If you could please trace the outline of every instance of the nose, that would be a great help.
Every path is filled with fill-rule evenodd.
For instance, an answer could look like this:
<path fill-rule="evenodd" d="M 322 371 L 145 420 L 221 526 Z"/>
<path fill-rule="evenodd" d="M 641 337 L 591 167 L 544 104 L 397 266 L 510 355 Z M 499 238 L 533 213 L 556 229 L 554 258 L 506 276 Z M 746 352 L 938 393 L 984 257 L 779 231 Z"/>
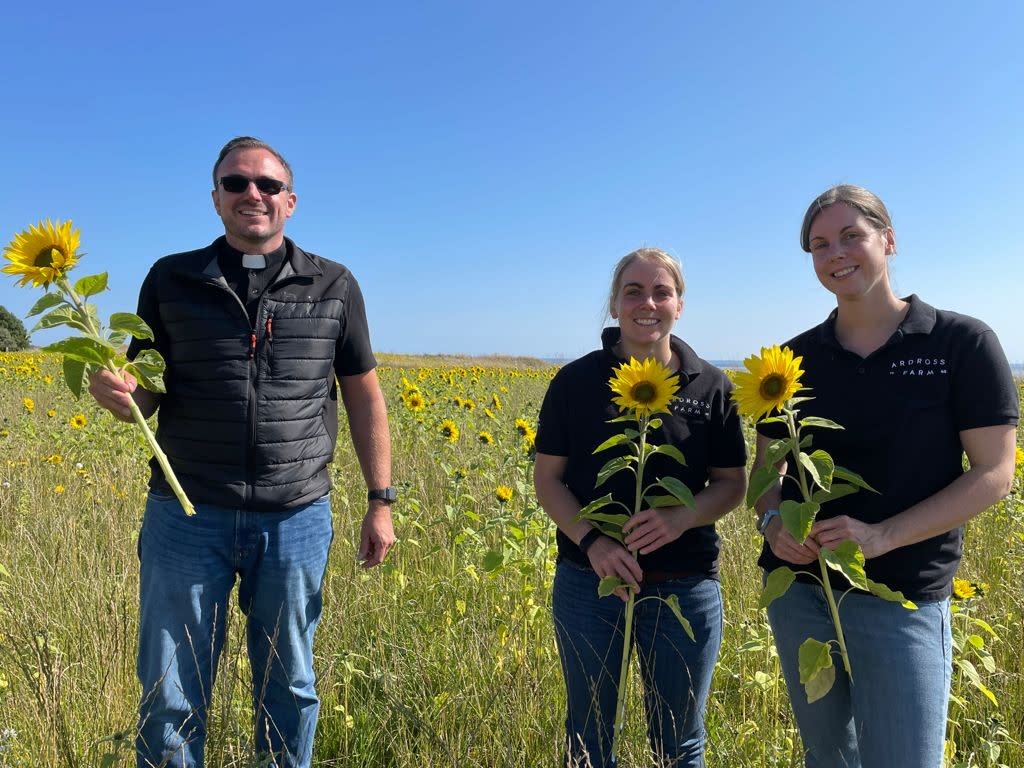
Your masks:
<path fill-rule="evenodd" d="M 250 180 L 243 194 L 243 196 L 251 200 L 261 200 L 261 194 L 256 186 L 256 181 Z"/>

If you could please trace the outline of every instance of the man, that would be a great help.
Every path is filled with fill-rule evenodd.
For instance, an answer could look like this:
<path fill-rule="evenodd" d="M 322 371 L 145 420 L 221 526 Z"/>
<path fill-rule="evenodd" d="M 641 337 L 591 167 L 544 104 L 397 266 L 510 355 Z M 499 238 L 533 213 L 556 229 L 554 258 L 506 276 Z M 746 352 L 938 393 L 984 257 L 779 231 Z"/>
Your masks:
<path fill-rule="evenodd" d="M 390 440 L 384 400 L 377 380 L 360 289 L 346 267 L 304 251 L 283 235 L 296 204 L 291 167 L 277 151 L 258 139 L 240 136 L 223 147 L 213 169 L 213 202 L 226 234 L 204 249 L 164 257 L 152 267 L 140 291 L 139 314 L 154 330 L 154 342 L 132 341 L 129 358 L 154 345 L 166 359 L 166 394 L 158 395 L 136 386 L 136 380 L 101 372 L 92 376 L 89 389 L 98 402 L 119 418 L 130 422 L 129 397 L 149 416 L 159 407 L 158 438 L 197 513 L 186 517 L 155 460 L 140 538 L 140 624 L 138 673 L 142 688 L 137 749 L 137 766 L 202 767 L 209 694 L 224 639 L 227 601 L 237 575 L 252 670 L 257 749 L 281 768 L 308 768 L 319 707 L 312 664 L 313 635 L 321 612 L 321 587 L 332 536 L 328 470 L 338 430 L 336 377 L 369 495 L 369 509 L 363 521 L 358 557 L 366 568 L 380 564 L 393 543 Z"/>

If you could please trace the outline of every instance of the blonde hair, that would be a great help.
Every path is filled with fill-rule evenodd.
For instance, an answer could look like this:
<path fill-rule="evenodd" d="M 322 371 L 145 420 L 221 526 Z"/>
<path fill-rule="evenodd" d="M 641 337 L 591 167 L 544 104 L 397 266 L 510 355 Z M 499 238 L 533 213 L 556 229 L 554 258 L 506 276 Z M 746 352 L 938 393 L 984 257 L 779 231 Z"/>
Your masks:
<path fill-rule="evenodd" d="M 804 251 L 810 253 L 810 229 L 818 214 L 826 208 L 838 203 L 843 203 L 858 211 L 878 230 L 882 232 L 893 229 L 890 215 L 882 200 L 868 189 L 856 185 L 842 184 L 832 187 L 819 195 L 808 208 L 804 216 L 800 234 L 800 245 Z"/>
<path fill-rule="evenodd" d="M 641 260 L 653 262 L 663 267 L 669 272 L 673 279 L 678 297 L 682 299 L 685 289 L 685 282 L 680 263 L 673 257 L 661 249 L 652 247 L 643 247 L 629 253 L 620 259 L 613 272 L 607 310 L 610 316 L 613 310 L 615 302 L 621 287 L 622 276 L 625 270 L 636 261 Z"/>

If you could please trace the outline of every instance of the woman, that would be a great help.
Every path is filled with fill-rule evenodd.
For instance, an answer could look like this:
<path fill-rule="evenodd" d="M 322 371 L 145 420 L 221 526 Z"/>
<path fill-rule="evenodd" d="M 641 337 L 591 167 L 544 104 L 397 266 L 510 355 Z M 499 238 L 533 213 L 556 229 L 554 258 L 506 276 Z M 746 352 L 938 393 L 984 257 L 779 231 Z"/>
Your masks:
<path fill-rule="evenodd" d="M 623 640 L 624 589 L 615 597 L 598 598 L 599 579 L 614 575 L 645 595 L 677 596 L 684 616 L 691 622 L 697 641 L 690 640 L 661 600 L 639 601 L 634 614 L 634 635 L 643 677 L 650 744 L 662 765 L 703 766 L 704 737 L 703 715 L 722 632 L 722 601 L 717 579 L 719 542 L 713 523 L 741 502 L 745 489 L 745 447 L 738 416 L 729 396 L 731 386 L 722 372 L 704 361 L 670 331 L 682 312 L 684 284 L 678 262 L 659 249 L 645 248 L 626 255 L 614 269 L 608 309 L 619 326 L 604 329 L 601 348 L 563 367 L 552 381 L 541 409 L 536 445 L 535 482 L 538 500 L 557 525 L 558 559 L 553 591 L 553 615 L 567 692 L 566 745 L 568 766 L 610 766 L 610 751 Z M 686 455 L 687 467 L 658 455 L 649 462 L 646 481 L 672 473 L 686 483 L 696 496 L 696 510 L 680 507 L 643 509 L 624 525 L 626 548 L 576 516 L 582 506 L 609 492 L 632 510 L 635 496 L 634 475 L 622 471 L 596 489 L 596 474 L 613 452 L 591 453 L 624 425 L 607 423 L 619 414 L 608 383 L 618 363 L 652 357 L 679 375 L 680 390 L 650 442 L 674 444 Z"/>
<path fill-rule="evenodd" d="M 882 200 L 864 188 L 841 184 L 816 198 L 804 216 L 800 246 L 811 255 L 818 280 L 836 297 L 837 307 L 826 321 L 786 343 L 804 361 L 802 383 L 814 398 L 800 404 L 801 416 L 822 416 L 840 423 L 845 430 L 813 429 L 814 447 L 828 451 L 836 463 L 860 474 L 879 493 L 861 492 L 824 504 L 807 540 L 799 545 L 783 526 L 776 510 L 783 499 L 796 498 L 796 483 L 784 483 L 757 503 L 764 543 L 759 564 L 768 572 L 782 565 L 815 573 L 818 550 L 852 540 L 863 549 L 868 577 L 902 593 L 919 607 L 914 611 L 859 591 L 848 594 L 839 609 L 854 680 L 850 681 L 836 658 L 837 678 L 829 694 L 810 705 L 799 680 L 797 650 L 805 638 L 836 639 L 821 587 L 804 575 L 767 609 L 809 766 L 941 767 L 951 674 L 950 600 L 952 579 L 961 557 L 963 524 L 1009 492 L 1013 471 L 1018 399 L 1008 364 L 993 331 L 976 319 L 931 307 L 913 295 L 901 300 L 892 291 L 887 266 L 897 246 L 892 223 Z M 761 424 L 754 467 L 759 465 L 778 424 Z M 971 469 L 963 471 L 962 454 L 966 453 Z"/>

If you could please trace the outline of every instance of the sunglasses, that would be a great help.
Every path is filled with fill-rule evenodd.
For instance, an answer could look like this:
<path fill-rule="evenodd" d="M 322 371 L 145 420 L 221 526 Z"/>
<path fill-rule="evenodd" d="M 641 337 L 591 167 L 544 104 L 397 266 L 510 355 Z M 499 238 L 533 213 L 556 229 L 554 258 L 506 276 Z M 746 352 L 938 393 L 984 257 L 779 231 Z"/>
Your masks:
<path fill-rule="evenodd" d="M 235 194 L 246 192 L 250 183 L 254 183 L 258 191 L 264 195 L 275 196 L 283 190 L 289 190 L 289 186 L 283 182 L 269 177 L 261 177 L 253 179 L 240 175 L 227 175 L 219 178 L 219 183 L 225 191 Z"/>

